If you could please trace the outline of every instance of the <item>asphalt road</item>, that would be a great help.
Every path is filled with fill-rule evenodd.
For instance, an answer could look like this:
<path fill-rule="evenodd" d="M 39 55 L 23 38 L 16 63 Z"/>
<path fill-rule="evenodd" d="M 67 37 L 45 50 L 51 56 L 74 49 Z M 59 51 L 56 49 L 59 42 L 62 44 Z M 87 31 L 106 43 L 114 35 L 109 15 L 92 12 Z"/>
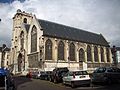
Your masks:
<path fill-rule="evenodd" d="M 120 90 L 120 84 L 106 85 L 108 86 L 104 85 L 93 85 L 90 87 L 86 87 L 84 86 L 85 87 L 82 86 L 74 88 L 68 87 L 70 86 L 66 86 L 61 83 L 59 84 L 55 84 L 51 82 L 43 80 L 35 79 L 31 79 L 24 77 L 15 77 L 15 81 L 16 89 L 19 90 Z"/>

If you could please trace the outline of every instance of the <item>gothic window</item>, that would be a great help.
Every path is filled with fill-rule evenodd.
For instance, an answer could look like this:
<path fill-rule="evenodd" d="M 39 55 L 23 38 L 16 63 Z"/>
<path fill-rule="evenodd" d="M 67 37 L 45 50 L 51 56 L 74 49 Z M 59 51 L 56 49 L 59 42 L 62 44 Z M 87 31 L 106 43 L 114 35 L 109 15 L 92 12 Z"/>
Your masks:
<path fill-rule="evenodd" d="M 74 43 L 70 43 L 69 50 L 69 57 L 70 61 L 75 61 L 75 47 Z"/>
<path fill-rule="evenodd" d="M 88 44 L 87 49 L 87 61 L 90 62 L 92 61 L 92 57 L 91 48 Z"/>
<path fill-rule="evenodd" d="M 34 25 L 31 32 L 31 52 L 36 52 L 37 50 L 37 29 Z"/>
<path fill-rule="evenodd" d="M 104 51 L 102 47 L 100 48 L 101 54 L 101 62 L 104 62 Z"/>
<path fill-rule="evenodd" d="M 52 41 L 49 39 L 48 39 L 45 44 L 45 60 L 52 60 Z"/>
<path fill-rule="evenodd" d="M 81 48 L 79 51 L 79 62 L 81 62 L 85 61 L 85 54 L 83 49 Z"/>
<path fill-rule="evenodd" d="M 106 48 L 106 52 L 107 58 L 107 62 L 110 62 L 110 55 L 109 48 Z"/>
<path fill-rule="evenodd" d="M 20 38 L 21 50 L 24 49 L 24 32 L 22 31 L 20 35 Z"/>
<path fill-rule="evenodd" d="M 94 61 L 97 62 L 98 62 L 98 49 L 95 45 L 94 50 Z"/>
<path fill-rule="evenodd" d="M 58 45 L 58 60 L 64 60 L 64 44 L 61 40 Z"/>
<path fill-rule="evenodd" d="M 27 19 L 25 17 L 23 21 L 25 23 L 27 23 Z"/>

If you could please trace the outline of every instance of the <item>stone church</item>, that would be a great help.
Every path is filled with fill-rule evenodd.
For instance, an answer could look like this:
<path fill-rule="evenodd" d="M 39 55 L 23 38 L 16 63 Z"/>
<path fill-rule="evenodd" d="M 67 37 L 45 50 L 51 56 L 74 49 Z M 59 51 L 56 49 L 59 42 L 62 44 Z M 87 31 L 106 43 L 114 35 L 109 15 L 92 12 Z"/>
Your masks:
<path fill-rule="evenodd" d="M 36 16 L 25 12 L 18 9 L 16 14 L 14 15 L 13 20 L 12 40 L 11 53 L 11 64 L 13 64 L 13 69 L 14 73 L 21 73 L 27 70 L 37 68 L 35 69 L 39 69 L 49 71 L 53 70 L 56 67 L 67 67 L 71 70 L 80 70 L 84 69 L 85 70 L 89 70 L 89 71 L 101 66 L 110 66 L 112 63 L 112 57 L 111 50 L 109 44 L 103 36 L 102 34 L 98 34 L 86 31 L 72 27 L 55 23 L 50 21 L 43 20 L 36 18 Z"/>

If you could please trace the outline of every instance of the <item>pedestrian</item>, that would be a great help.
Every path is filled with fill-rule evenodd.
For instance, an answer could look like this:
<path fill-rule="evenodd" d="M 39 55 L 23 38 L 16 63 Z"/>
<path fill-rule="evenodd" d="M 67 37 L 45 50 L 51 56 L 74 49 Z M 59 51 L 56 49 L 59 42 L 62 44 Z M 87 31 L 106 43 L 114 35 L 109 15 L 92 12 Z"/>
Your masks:
<path fill-rule="evenodd" d="M 29 78 L 31 79 L 32 78 L 32 74 L 30 70 L 29 72 Z"/>

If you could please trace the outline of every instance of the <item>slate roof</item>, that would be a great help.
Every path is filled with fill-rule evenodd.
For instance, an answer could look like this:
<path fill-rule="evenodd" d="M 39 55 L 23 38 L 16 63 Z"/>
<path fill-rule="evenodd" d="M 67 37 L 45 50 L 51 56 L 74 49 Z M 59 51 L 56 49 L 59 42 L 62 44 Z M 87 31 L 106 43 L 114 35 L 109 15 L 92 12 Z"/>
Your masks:
<path fill-rule="evenodd" d="M 6 47 L 5 50 L 6 51 L 10 51 L 10 48 Z M 0 52 L 2 52 L 2 47 L 0 47 Z"/>
<path fill-rule="evenodd" d="M 108 42 L 106 41 L 104 37 L 100 34 L 97 34 L 90 32 L 75 28 L 59 24 L 52 22 L 39 19 L 38 20 L 38 21 L 41 26 L 43 30 L 43 35 L 46 36 L 54 37 L 58 38 L 71 40 L 76 41 L 87 43 L 95 44 L 98 45 L 109 46 Z"/>

